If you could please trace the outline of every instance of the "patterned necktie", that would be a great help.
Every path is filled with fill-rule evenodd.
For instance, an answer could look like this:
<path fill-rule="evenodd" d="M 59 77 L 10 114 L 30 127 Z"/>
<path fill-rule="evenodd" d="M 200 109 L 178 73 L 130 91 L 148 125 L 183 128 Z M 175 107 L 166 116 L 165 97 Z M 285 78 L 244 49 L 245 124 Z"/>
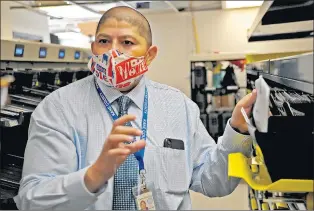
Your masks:
<path fill-rule="evenodd" d="M 136 159 L 133 154 L 128 157 L 122 165 L 118 168 L 114 177 L 114 186 L 113 199 L 113 203 L 112 210 L 136 210 L 135 200 L 132 193 L 132 188 L 138 184 L 138 164 Z M 119 117 L 120 117 L 126 114 L 128 109 L 131 104 L 131 99 L 124 95 L 118 98 L 119 112 Z M 131 124 L 127 122 L 126 126 L 131 126 Z"/>

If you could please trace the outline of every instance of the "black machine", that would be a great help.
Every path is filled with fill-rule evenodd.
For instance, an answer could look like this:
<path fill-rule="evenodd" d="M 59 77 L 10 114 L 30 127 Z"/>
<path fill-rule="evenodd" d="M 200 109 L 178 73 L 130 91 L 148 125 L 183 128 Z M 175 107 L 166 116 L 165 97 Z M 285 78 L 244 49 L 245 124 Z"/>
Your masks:
<path fill-rule="evenodd" d="M 12 74 L 16 80 L 11 85 L 9 89 L 9 94 L 11 103 L 0 110 L 0 125 L 1 129 L 0 138 L 1 142 L 0 151 L 1 152 L 0 159 L 0 208 L 7 210 L 16 210 L 17 208 L 12 198 L 18 194 L 19 184 L 22 174 L 22 170 L 24 158 L 24 153 L 28 138 L 28 129 L 32 112 L 41 101 L 54 90 L 71 83 L 75 80 L 79 80 L 89 75 L 89 71 L 80 71 L 76 74 L 72 71 L 61 72 L 51 71 L 41 71 L 41 72 L 29 70 L 14 71 L 8 68 L 7 70 L 2 70 L 0 75 Z M 59 76 L 60 84 L 56 84 L 58 78 Z"/>

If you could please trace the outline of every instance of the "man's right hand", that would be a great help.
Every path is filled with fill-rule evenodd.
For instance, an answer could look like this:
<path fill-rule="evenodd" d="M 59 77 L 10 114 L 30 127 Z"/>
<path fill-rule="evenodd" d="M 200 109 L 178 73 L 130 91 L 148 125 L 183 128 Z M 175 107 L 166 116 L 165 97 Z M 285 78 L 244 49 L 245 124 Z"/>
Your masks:
<path fill-rule="evenodd" d="M 96 161 L 92 166 L 88 168 L 84 178 L 85 184 L 88 190 L 93 193 L 98 191 L 114 174 L 118 168 L 126 159 L 129 155 L 134 153 L 145 147 L 145 141 L 143 140 L 138 141 L 128 144 L 124 143 L 133 141 L 133 136 L 139 136 L 143 133 L 141 130 L 131 127 L 125 126 L 124 127 L 125 123 L 135 120 L 137 118 L 133 115 L 128 115 L 130 114 L 122 116 L 113 123 L 113 127 L 111 131 L 104 144 L 102 151 L 100 155 Z"/>

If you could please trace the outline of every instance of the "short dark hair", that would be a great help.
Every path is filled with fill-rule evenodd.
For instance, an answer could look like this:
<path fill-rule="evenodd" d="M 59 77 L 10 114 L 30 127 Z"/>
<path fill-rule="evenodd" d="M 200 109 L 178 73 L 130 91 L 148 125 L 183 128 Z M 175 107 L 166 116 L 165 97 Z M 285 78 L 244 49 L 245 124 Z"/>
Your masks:
<path fill-rule="evenodd" d="M 97 26 L 96 33 L 97 34 L 101 25 L 108 19 L 113 18 L 117 20 L 118 21 L 125 21 L 133 26 L 137 27 L 140 34 L 142 36 L 145 38 L 149 47 L 152 45 L 152 34 L 150 25 L 147 19 L 141 13 L 134 9 L 126 6 L 118 6 L 120 7 L 115 7 L 110 9 L 103 14 L 99 21 Z"/>

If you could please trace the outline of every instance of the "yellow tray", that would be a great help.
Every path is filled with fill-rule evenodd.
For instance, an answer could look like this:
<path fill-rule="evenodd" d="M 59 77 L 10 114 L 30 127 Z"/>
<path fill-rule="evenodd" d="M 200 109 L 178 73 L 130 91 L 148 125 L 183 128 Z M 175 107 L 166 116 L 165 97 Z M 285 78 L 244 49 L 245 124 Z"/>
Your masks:
<path fill-rule="evenodd" d="M 241 153 L 230 153 L 228 159 L 229 163 L 228 168 L 228 173 L 229 177 L 234 177 L 241 178 L 248 183 L 250 187 L 256 190 L 265 191 L 292 192 L 313 192 L 314 184 L 314 180 L 304 180 L 282 179 L 277 181 L 273 183 L 272 182 L 266 167 L 265 165 L 259 165 L 259 171 L 253 179 L 253 174 L 250 168 L 250 159 L 246 157 Z"/>

